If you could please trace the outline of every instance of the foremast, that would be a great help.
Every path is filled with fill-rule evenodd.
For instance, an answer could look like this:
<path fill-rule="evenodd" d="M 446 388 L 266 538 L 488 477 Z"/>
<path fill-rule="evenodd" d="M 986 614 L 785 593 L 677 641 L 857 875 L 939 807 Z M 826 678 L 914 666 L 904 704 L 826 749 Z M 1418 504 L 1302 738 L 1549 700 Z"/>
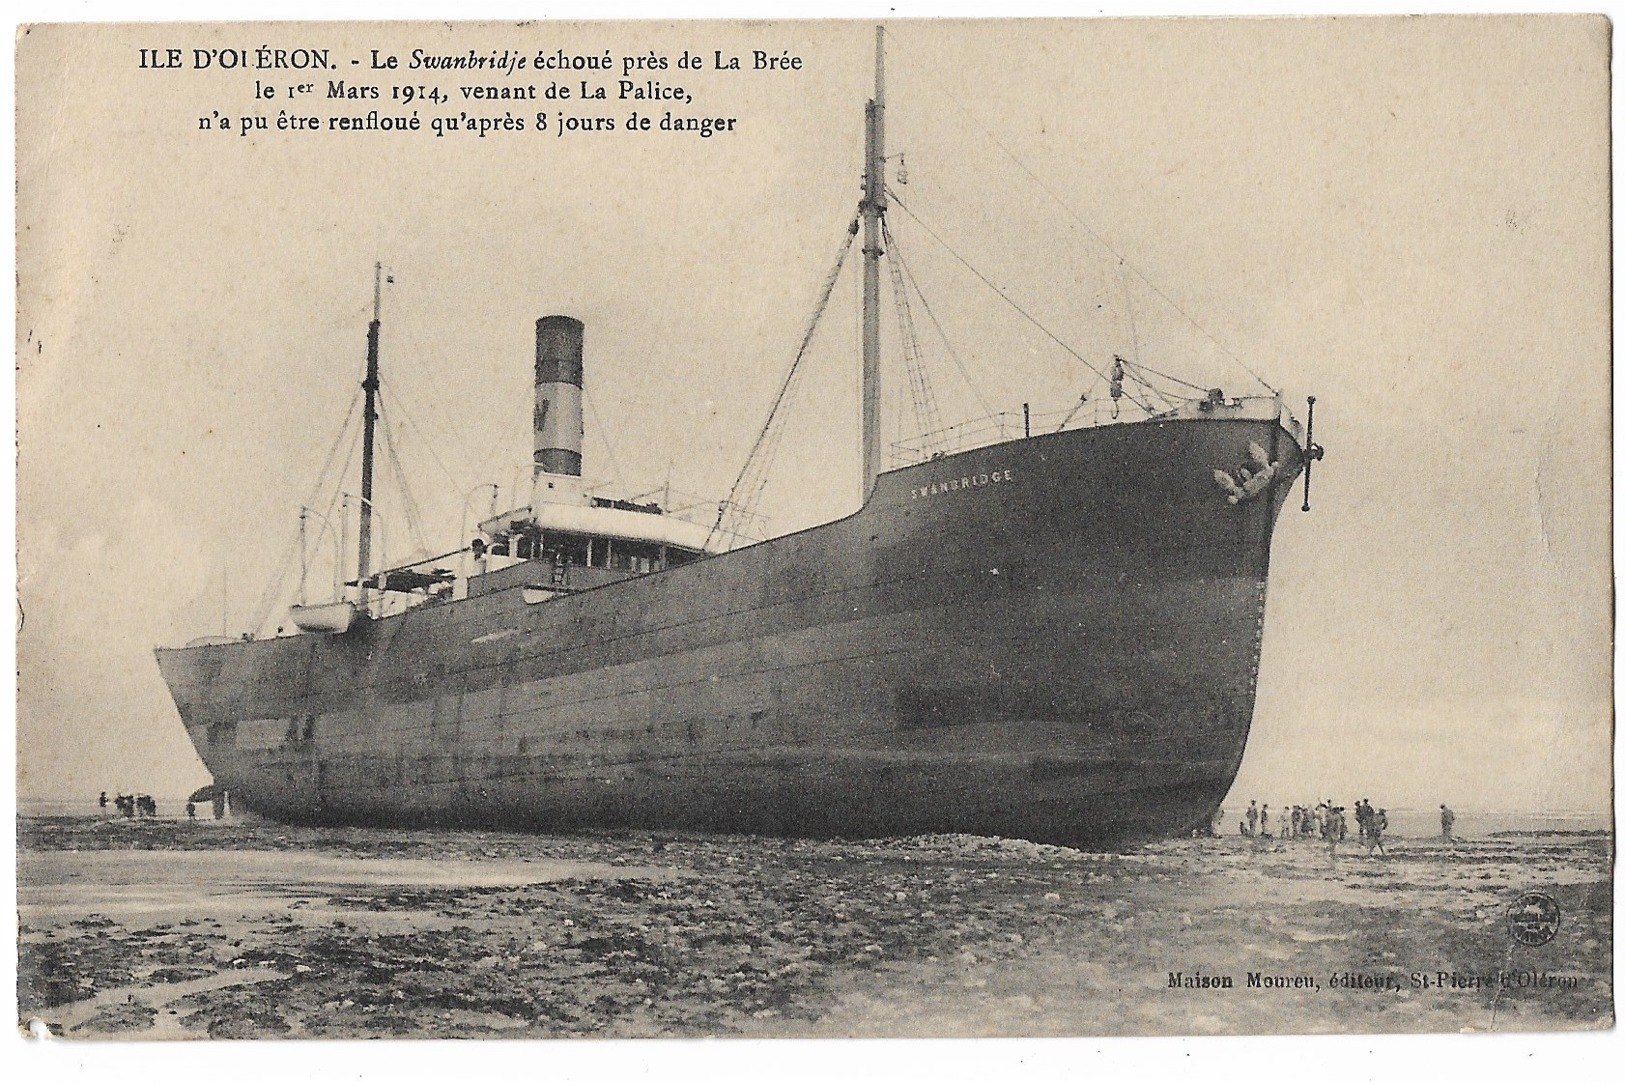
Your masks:
<path fill-rule="evenodd" d="M 373 507 L 373 471 L 375 427 L 378 416 L 377 397 L 379 386 L 379 347 L 382 275 L 381 262 L 375 262 L 373 317 L 368 327 L 366 375 L 361 385 L 365 393 L 361 474 L 360 515 L 359 519 L 357 581 L 361 606 L 365 609 L 368 603 L 368 578 L 370 574 Z"/>
<path fill-rule="evenodd" d="M 866 501 L 881 470 L 880 403 L 880 332 L 879 327 L 880 261 L 882 254 L 883 219 L 886 209 L 884 133 L 884 30 L 877 25 L 875 39 L 875 93 L 866 108 L 866 154 L 864 196 L 859 206 L 864 226 L 862 321 L 862 455 L 864 477 L 863 496 Z"/>

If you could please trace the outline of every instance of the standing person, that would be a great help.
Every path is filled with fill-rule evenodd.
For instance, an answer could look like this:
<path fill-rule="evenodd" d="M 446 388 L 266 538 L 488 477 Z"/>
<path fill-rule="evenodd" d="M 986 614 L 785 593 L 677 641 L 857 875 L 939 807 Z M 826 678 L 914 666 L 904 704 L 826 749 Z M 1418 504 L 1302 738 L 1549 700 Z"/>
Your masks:
<path fill-rule="evenodd" d="M 1256 800 L 1252 800 L 1249 804 L 1246 814 L 1247 829 L 1246 834 L 1249 838 L 1255 837 L 1256 835 L 1258 820 L 1258 812 Z"/>
<path fill-rule="evenodd" d="M 1328 813 L 1328 833 L 1331 855 L 1335 857 L 1337 845 L 1346 839 L 1347 829 L 1347 821 L 1343 807 L 1332 807 Z"/>
<path fill-rule="evenodd" d="M 1260 815 L 1260 823 L 1261 837 L 1265 839 L 1271 838 L 1269 810 L 1268 804 L 1265 804 L 1262 808 Z"/>
<path fill-rule="evenodd" d="M 107 794 L 104 790 L 100 792 L 98 803 L 100 809 L 104 814 L 109 802 Z"/>
<path fill-rule="evenodd" d="M 1377 852 L 1387 855 L 1382 844 L 1382 834 L 1386 829 L 1388 822 L 1385 809 L 1378 809 L 1369 815 L 1368 820 L 1369 825 L 1368 834 L 1368 853 L 1373 849 Z"/>
<path fill-rule="evenodd" d="M 194 821 L 196 816 L 196 810 L 195 803 L 189 799 L 185 805 L 185 812 L 186 816 L 189 821 Z"/>
<path fill-rule="evenodd" d="M 1440 803 L 1440 819 L 1442 842 L 1447 843 L 1453 842 L 1453 828 L 1455 821 L 1455 814 L 1445 803 Z"/>

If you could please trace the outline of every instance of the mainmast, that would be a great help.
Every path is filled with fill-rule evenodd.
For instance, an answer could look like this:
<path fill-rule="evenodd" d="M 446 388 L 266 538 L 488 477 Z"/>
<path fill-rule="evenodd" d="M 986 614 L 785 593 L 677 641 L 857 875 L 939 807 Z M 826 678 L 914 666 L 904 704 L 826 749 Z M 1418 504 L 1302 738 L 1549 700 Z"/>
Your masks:
<path fill-rule="evenodd" d="M 373 463 L 375 422 L 378 416 L 376 399 L 379 386 L 378 358 L 382 277 L 381 262 L 375 262 L 375 275 L 373 317 L 368 330 L 367 369 L 362 386 L 365 392 L 363 443 L 357 577 L 361 602 L 365 607 L 368 597 L 367 579 L 370 573 L 373 502 Z"/>
<path fill-rule="evenodd" d="M 866 145 L 865 190 L 860 209 L 864 224 L 864 274 L 862 308 L 862 450 L 865 502 L 872 490 L 881 467 L 880 432 L 880 350 L 879 305 L 882 223 L 886 208 L 884 134 L 884 67 L 883 28 L 877 26 L 875 42 L 875 94 L 866 107 Z"/>

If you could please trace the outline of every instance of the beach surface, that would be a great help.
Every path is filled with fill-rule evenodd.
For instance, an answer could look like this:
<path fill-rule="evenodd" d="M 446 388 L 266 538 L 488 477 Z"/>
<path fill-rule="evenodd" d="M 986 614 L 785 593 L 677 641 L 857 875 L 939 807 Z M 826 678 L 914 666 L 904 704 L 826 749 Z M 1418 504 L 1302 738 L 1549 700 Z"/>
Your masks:
<path fill-rule="evenodd" d="M 56 1035 L 87 1038 L 1016 1036 L 1364 1032 L 1541 1031 L 1612 1026 L 1612 838 L 1604 833 L 1508 833 L 1458 841 L 1393 837 L 1380 855 L 1347 841 L 1334 855 L 1318 840 L 1179 839 L 1122 853 L 1091 853 L 1018 841 L 956 836 L 853 842 L 635 833 L 566 837 L 446 831 L 290 828 L 262 822 L 29 817 L 18 819 L 19 1026 L 42 1020 Z M 1555 935 L 1510 922 L 1536 892 L 1558 910 Z"/>

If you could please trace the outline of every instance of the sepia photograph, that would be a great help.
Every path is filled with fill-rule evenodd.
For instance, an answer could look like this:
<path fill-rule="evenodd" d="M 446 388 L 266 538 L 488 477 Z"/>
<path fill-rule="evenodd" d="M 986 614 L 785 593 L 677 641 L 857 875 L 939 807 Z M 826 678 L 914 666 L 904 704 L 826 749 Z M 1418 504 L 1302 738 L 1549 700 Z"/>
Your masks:
<path fill-rule="evenodd" d="M 1614 1029 L 1610 20 L 1597 14 L 1402 17 L 25 24 L 16 28 L 16 999 L 20 1034 L 68 1040 L 879 1039 L 1593 1032 Z"/>

